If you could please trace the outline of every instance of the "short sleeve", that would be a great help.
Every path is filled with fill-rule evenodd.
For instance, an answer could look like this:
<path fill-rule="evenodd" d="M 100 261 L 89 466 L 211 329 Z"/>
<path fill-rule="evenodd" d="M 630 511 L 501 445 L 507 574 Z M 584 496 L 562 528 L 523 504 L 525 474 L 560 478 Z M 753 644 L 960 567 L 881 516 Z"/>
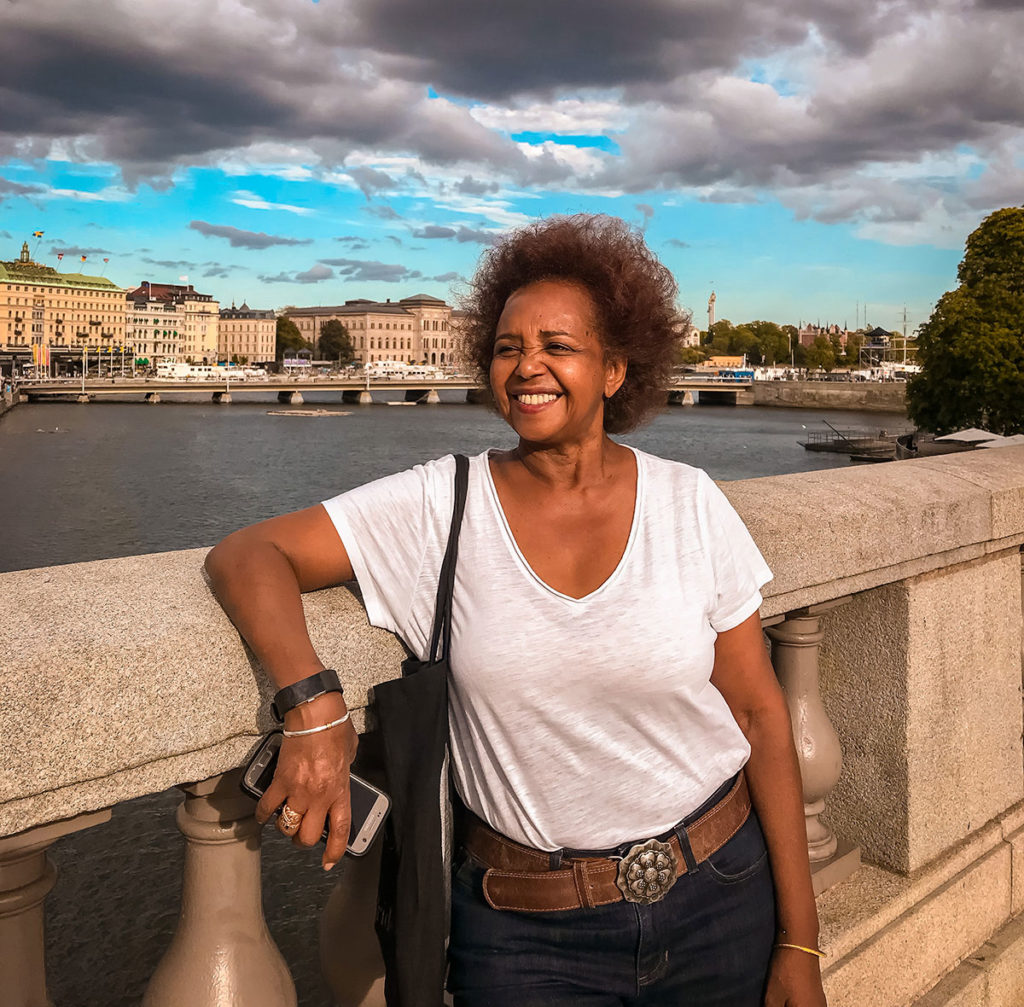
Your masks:
<path fill-rule="evenodd" d="M 719 487 L 706 473 L 700 484 L 701 499 L 700 516 L 711 567 L 713 590 L 708 613 L 711 626 L 718 632 L 724 632 L 737 626 L 758 610 L 763 600 L 760 589 L 774 576 L 742 520 Z"/>
<path fill-rule="evenodd" d="M 370 623 L 409 639 L 409 616 L 415 597 L 425 557 L 435 554 L 450 522 L 453 502 L 454 458 L 447 457 L 368 483 L 327 500 L 323 504 L 347 552 L 361 592 Z"/>

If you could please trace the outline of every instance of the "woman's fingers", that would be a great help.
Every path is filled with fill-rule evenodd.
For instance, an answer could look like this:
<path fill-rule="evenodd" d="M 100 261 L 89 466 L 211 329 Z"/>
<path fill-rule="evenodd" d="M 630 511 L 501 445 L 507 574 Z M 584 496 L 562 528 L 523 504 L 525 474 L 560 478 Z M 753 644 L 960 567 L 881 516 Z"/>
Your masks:
<path fill-rule="evenodd" d="M 276 775 L 258 803 L 255 812 L 256 821 L 260 824 L 265 824 L 285 801 L 288 795 L 287 788 Z"/>
<path fill-rule="evenodd" d="M 330 870 L 341 858 L 347 848 L 350 826 L 350 801 L 347 793 L 344 799 L 340 799 L 331 806 L 329 819 L 330 823 L 330 830 L 322 861 L 325 870 Z"/>
<path fill-rule="evenodd" d="M 316 845 L 319 841 L 323 832 L 327 815 L 327 808 L 320 803 L 309 808 L 304 814 L 298 830 L 292 834 L 293 843 L 297 846 L 308 849 Z"/>

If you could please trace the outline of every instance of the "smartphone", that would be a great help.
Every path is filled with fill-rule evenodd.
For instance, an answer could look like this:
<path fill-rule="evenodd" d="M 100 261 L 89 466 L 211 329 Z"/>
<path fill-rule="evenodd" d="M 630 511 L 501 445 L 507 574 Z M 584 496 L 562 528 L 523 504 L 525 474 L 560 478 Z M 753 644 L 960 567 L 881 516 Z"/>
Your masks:
<path fill-rule="evenodd" d="M 390 799 L 385 793 L 355 774 L 350 772 L 350 791 L 351 819 L 347 853 L 356 856 L 364 855 L 384 822 L 390 808 Z M 274 731 L 265 737 L 246 766 L 240 785 L 244 793 L 257 800 L 261 798 L 272 781 L 283 736 L 280 731 Z M 329 829 L 325 827 L 321 839 L 326 840 Z"/>

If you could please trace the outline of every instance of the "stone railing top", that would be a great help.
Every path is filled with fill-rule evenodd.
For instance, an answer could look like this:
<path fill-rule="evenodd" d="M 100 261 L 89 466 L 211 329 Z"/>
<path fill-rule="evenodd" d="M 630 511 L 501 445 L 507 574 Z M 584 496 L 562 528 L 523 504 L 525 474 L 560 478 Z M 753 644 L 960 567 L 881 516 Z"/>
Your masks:
<path fill-rule="evenodd" d="M 4 771 L 0 778 L 0 836 L 220 773 L 243 762 L 258 735 L 269 728 L 269 685 L 212 595 L 201 571 L 206 549 L 198 549 L 0 574 L 1 736 L 5 739 Z M 771 617 L 1024 543 L 1024 448 L 981 451 L 933 459 L 726 483 L 727 494 L 746 521 L 776 575 L 765 591 L 764 616 Z M 358 727 L 370 685 L 397 675 L 403 649 L 389 634 L 368 627 L 359 599 L 346 587 L 304 596 L 312 640 L 324 661 L 341 672 Z"/>

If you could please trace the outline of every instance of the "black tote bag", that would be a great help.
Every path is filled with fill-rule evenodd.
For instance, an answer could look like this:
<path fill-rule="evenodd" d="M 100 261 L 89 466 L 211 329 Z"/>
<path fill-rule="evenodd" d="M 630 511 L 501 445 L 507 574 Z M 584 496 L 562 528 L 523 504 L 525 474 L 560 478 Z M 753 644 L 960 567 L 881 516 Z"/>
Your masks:
<path fill-rule="evenodd" d="M 410 656 L 403 664 L 401 678 L 374 686 L 374 705 L 382 748 L 387 790 L 393 802 L 385 828 L 376 923 L 386 969 L 385 996 L 388 1007 L 437 1007 L 442 1004 L 449 920 L 451 817 L 448 768 L 448 663 L 450 652 L 452 599 L 459 536 L 468 488 L 468 458 L 456 454 L 455 501 L 447 546 L 440 573 L 430 648 L 425 662 Z"/>

